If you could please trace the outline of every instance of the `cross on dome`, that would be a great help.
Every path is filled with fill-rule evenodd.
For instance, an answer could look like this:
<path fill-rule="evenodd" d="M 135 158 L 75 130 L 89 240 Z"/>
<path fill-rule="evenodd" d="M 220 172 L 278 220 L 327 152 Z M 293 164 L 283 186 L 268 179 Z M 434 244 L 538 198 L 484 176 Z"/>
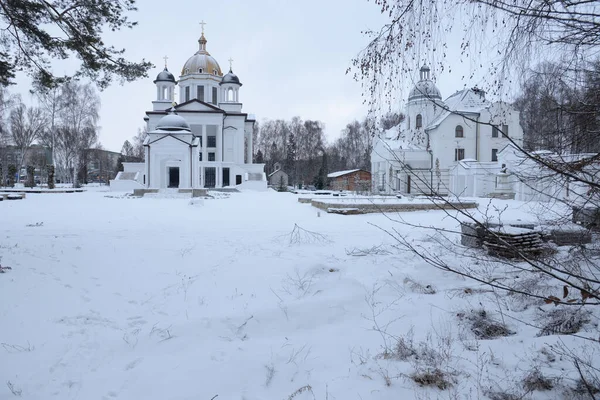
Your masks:
<path fill-rule="evenodd" d="M 230 59 L 228 60 L 230 64 L 230 72 L 232 69 L 232 64 L 234 60 L 230 57 Z"/>
<path fill-rule="evenodd" d="M 202 27 L 202 35 L 204 35 L 204 26 L 208 23 L 203 22 L 205 21 L 203 20 L 199 23 Z"/>
<path fill-rule="evenodd" d="M 168 56 L 165 55 L 163 58 L 165 62 L 165 69 L 167 68 L 167 64 Z"/>

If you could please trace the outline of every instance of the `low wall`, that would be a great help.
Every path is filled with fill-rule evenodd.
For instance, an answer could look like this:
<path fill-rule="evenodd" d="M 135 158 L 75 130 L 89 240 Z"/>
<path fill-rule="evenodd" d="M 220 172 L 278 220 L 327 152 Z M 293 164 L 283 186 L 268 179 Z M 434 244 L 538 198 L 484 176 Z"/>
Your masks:
<path fill-rule="evenodd" d="M 426 211 L 429 210 L 441 210 L 464 209 L 475 208 L 479 205 L 475 202 L 455 202 L 431 203 L 403 203 L 381 204 L 374 203 L 370 204 L 335 203 L 331 202 L 325 202 L 317 200 L 312 200 L 311 205 L 322 210 L 326 211 L 330 208 L 338 210 L 348 208 L 357 209 L 362 213 L 396 212 Z"/>
<path fill-rule="evenodd" d="M 241 189 L 246 190 L 261 191 L 265 191 L 268 189 L 267 185 L 267 181 L 256 181 L 249 180 L 245 181 L 241 184 L 235 187 Z"/>
<path fill-rule="evenodd" d="M 144 189 L 144 185 L 143 185 L 138 182 L 134 180 L 122 180 L 117 179 L 109 181 L 110 185 L 110 191 L 119 192 L 130 192 L 137 189 Z"/>

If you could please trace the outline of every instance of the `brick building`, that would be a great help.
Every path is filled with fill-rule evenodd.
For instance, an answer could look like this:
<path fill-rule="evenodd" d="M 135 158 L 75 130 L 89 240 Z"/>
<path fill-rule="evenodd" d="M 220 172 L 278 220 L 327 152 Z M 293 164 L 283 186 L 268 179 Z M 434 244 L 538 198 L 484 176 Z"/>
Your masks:
<path fill-rule="evenodd" d="M 371 173 L 368 171 L 360 169 L 355 169 L 353 170 L 339 171 L 328 174 L 328 184 L 330 188 L 334 190 L 363 191 L 369 191 L 371 186 Z"/>

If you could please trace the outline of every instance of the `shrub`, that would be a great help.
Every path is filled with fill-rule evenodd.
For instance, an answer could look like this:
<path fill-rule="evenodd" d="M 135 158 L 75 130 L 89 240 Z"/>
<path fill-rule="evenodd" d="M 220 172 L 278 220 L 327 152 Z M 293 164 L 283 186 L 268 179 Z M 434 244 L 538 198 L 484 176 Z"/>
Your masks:
<path fill-rule="evenodd" d="M 538 319 L 543 325 L 537 336 L 560 335 L 564 335 L 573 334 L 579 332 L 583 326 L 590 321 L 590 311 L 569 307 L 563 307 L 554 309 L 541 315 Z"/>
<path fill-rule="evenodd" d="M 55 187 L 55 182 L 54 177 L 55 173 L 55 169 L 54 165 L 47 165 L 48 181 L 48 188 L 50 189 L 54 189 Z"/>
<path fill-rule="evenodd" d="M 525 390 L 529 392 L 534 391 L 548 391 L 553 389 L 554 385 L 553 380 L 544 376 L 538 368 L 535 368 L 529 373 L 525 376 L 522 383 Z"/>
<path fill-rule="evenodd" d="M 483 309 L 478 310 L 472 310 L 467 313 L 459 313 L 458 317 L 467 321 L 470 327 L 471 332 L 479 339 L 493 339 L 498 337 L 509 336 L 515 334 L 515 332 L 510 330 L 503 322 L 497 321 L 491 318 L 487 312 Z"/>
<path fill-rule="evenodd" d="M 412 380 L 421 386 L 434 386 L 441 390 L 448 389 L 452 384 L 447 375 L 442 370 L 435 368 L 437 369 L 420 371 L 414 373 L 410 376 Z"/>
<path fill-rule="evenodd" d="M 10 187 L 14 187 L 15 183 L 15 178 L 17 171 L 17 170 L 16 166 L 11 164 L 11 165 L 8 166 L 8 186 Z"/>

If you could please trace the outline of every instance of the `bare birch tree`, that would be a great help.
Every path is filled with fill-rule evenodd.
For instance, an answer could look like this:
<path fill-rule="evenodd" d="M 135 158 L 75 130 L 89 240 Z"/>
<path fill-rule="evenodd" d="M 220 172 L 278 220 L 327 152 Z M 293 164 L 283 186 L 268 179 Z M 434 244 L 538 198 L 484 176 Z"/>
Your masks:
<path fill-rule="evenodd" d="M 542 139 L 564 152 L 593 150 L 584 156 L 547 155 L 529 151 L 537 147 L 541 132 L 532 132 L 527 149 L 509 139 L 525 160 L 534 163 L 521 178 L 525 184 L 546 179 L 561 190 L 567 186 L 585 188 L 576 198 L 592 210 L 592 215 L 600 215 L 600 155 L 588 140 L 597 140 L 597 124 L 600 118 L 598 51 L 600 47 L 600 3 L 596 1 L 555 1 L 437 0 L 431 1 L 375 0 L 389 20 L 380 30 L 368 32 L 372 41 L 353 61 L 354 76 L 362 82 L 371 113 L 379 113 L 406 88 L 402 87 L 425 62 L 439 72 L 451 70 L 461 62 L 477 66 L 462 78 L 466 84 L 474 86 L 470 79 L 476 72 L 485 76 L 483 87 L 491 94 L 500 97 L 514 89 L 519 77 L 529 78 L 530 65 L 545 61 L 553 62 L 552 74 L 529 87 L 532 96 L 547 103 L 530 106 L 531 113 L 551 135 Z M 568 251 L 551 250 L 535 254 L 508 241 L 499 228 L 505 221 L 502 210 L 490 204 L 489 209 L 474 213 L 456 208 L 444 212 L 456 222 L 456 229 L 443 229 L 412 223 L 413 228 L 430 231 L 429 241 L 417 241 L 394 230 L 387 232 L 404 248 L 434 267 L 463 276 L 492 290 L 536 307 L 551 304 L 559 308 L 564 319 L 552 322 L 560 326 L 552 334 L 573 334 L 581 346 L 560 347 L 570 355 L 584 398 L 595 399 L 600 391 L 600 365 L 597 359 L 587 363 L 581 350 L 586 342 L 598 347 L 598 338 L 563 327 L 572 323 L 571 317 L 586 315 L 600 304 L 600 259 L 595 244 L 574 246 Z M 542 217 L 559 225 L 571 220 L 571 204 L 557 193 L 550 195 L 550 202 L 540 205 Z M 491 252 L 467 250 L 456 244 L 457 235 L 477 240 Z M 432 203 L 453 207 L 448 199 L 436 194 L 435 188 L 430 188 Z M 498 257 L 492 250 L 497 244 L 508 252 L 509 257 Z M 455 112 L 474 125 L 482 123 L 465 114 Z M 410 224 L 400 216 L 395 221 L 404 224 Z M 589 224 L 598 227 L 599 220 L 592 219 Z M 536 326 L 536 321 L 521 321 L 525 324 Z M 460 44 L 458 49 L 448 50 L 454 43 Z M 541 127 L 534 123 L 530 126 L 532 131 Z"/>
<path fill-rule="evenodd" d="M 46 122 L 44 114 L 40 108 L 28 107 L 19 100 L 19 101 L 11 112 L 9 117 L 11 134 L 12 140 L 17 147 L 19 152 L 19 158 L 17 168 L 17 173 L 20 180 L 21 169 L 26 158 L 29 148 L 42 134 L 46 126 Z"/>
<path fill-rule="evenodd" d="M 90 84 L 84 84 L 69 82 L 63 86 L 61 92 L 60 125 L 57 131 L 57 148 L 60 161 L 60 165 L 63 176 L 70 175 L 74 187 L 79 187 L 78 173 L 83 152 L 93 146 L 98 137 L 98 130 L 97 123 L 99 118 L 100 100 L 98 94 Z"/>

